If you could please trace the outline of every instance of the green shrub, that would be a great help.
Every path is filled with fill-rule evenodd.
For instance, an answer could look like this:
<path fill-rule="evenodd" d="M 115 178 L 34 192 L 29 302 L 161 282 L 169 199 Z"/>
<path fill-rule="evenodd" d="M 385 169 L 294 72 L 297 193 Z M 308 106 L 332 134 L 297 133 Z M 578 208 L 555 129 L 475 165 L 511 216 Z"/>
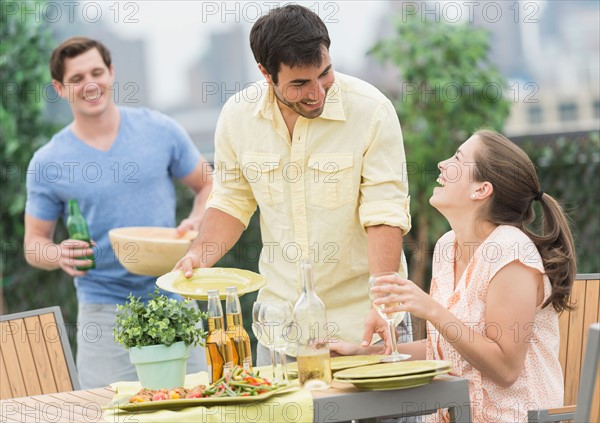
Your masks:
<path fill-rule="evenodd" d="M 130 295 L 126 304 L 117 306 L 118 315 L 115 322 L 114 333 L 115 341 L 123 345 L 127 348 L 157 345 L 163 344 L 169 346 L 174 343 L 182 341 L 189 345 L 203 345 L 207 333 L 197 327 L 197 323 L 206 315 L 200 311 L 190 307 L 191 300 L 179 301 L 160 294 L 157 288 L 154 293 L 150 295 L 151 299 L 146 303 L 142 302 L 140 298 Z"/>

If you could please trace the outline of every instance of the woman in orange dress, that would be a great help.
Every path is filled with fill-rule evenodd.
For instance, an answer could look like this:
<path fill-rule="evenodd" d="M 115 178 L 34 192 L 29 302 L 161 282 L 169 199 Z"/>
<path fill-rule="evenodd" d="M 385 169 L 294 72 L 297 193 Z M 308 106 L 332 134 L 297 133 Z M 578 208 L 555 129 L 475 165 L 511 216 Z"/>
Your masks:
<path fill-rule="evenodd" d="M 559 343 L 558 313 L 569 306 L 568 299 L 576 271 L 574 245 L 567 218 L 556 200 L 541 190 L 533 164 L 522 150 L 503 136 L 491 131 L 479 131 L 460 146 L 455 155 L 439 164 L 440 174 L 430 202 L 448 221 L 452 230 L 441 237 L 435 248 L 430 296 L 408 279 L 399 279 L 396 284 L 375 288 L 391 293 L 375 303 L 391 305 L 383 312 L 406 311 L 427 321 L 427 340 L 398 345 L 400 352 L 412 354 L 415 359 L 444 359 L 453 362 L 453 374 L 468 378 L 473 422 L 527 422 L 527 410 L 563 406 L 563 378 L 558 359 Z M 373 347 L 331 343 L 332 350 L 343 355 L 374 352 Z M 528 228 L 534 218 L 533 203 L 540 202 L 543 215 L 543 227 L 541 235 Z M 431 421 L 447 421 L 448 416 L 441 413 Z"/>

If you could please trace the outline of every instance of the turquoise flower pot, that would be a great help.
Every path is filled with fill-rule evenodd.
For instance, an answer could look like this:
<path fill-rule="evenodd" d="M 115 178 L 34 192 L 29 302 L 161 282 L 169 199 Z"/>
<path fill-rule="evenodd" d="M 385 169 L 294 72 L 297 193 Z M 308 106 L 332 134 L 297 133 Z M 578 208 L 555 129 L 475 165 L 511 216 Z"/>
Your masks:
<path fill-rule="evenodd" d="M 138 377 L 141 383 L 142 387 L 150 389 L 170 389 L 183 386 L 185 380 L 187 360 L 189 356 L 190 347 L 182 341 L 173 344 L 170 346 L 158 345 L 139 347 L 134 347 L 129 350 L 130 360 L 136 367 Z"/>

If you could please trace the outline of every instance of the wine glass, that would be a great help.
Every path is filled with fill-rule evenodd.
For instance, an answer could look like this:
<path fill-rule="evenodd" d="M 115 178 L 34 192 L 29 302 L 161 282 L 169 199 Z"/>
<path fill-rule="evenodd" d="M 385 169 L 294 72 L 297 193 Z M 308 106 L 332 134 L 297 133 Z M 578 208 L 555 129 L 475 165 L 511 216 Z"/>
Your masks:
<path fill-rule="evenodd" d="M 377 312 L 383 319 L 387 321 L 389 333 L 392 344 L 392 354 L 380 360 L 383 362 L 393 362 L 402 361 L 411 357 L 408 355 L 398 353 L 395 325 L 395 321 L 398 316 L 402 320 L 406 312 L 402 311 L 387 313 L 383 313 L 383 309 L 399 305 L 399 303 L 394 304 L 387 304 L 373 305 Z M 371 301 L 389 296 L 391 294 L 389 291 L 377 292 L 373 291 L 373 287 L 387 287 L 399 284 L 398 283 L 399 274 L 395 272 L 387 272 L 370 275 L 368 284 L 369 294 Z"/>
<path fill-rule="evenodd" d="M 261 308 L 264 303 L 260 302 L 255 302 L 253 306 L 252 317 L 253 317 L 252 330 L 258 342 L 269 349 L 271 361 L 273 376 L 275 379 L 276 371 L 276 360 L 275 351 L 274 347 L 271 347 L 267 340 L 265 335 L 265 331 L 261 319 Z"/>
<path fill-rule="evenodd" d="M 288 342 L 287 335 L 293 320 L 293 308 L 291 302 L 287 301 L 267 301 L 262 303 L 259 312 L 259 320 L 262 326 L 262 334 L 270 349 L 272 349 L 277 352 L 282 369 L 282 380 L 287 381 L 286 351 Z"/>

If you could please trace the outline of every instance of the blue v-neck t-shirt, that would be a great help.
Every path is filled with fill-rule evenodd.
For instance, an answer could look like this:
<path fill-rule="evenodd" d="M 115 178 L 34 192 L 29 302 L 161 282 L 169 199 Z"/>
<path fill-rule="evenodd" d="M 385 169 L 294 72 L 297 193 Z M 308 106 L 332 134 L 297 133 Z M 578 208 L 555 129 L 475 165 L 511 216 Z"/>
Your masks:
<path fill-rule="evenodd" d="M 120 123 L 117 137 L 109 150 L 101 151 L 86 144 L 76 137 L 69 125 L 53 136 L 50 141 L 36 152 L 29 164 L 26 177 L 27 185 L 26 213 L 38 219 L 52 221 L 61 217 L 66 221 L 68 210 L 68 200 L 74 198 L 78 200 L 81 210 L 87 221 L 92 239 L 97 243 L 95 250 L 96 268 L 88 271 L 86 275 L 75 279 L 79 303 L 124 303 L 130 292 L 139 297 L 144 297 L 154 290 L 155 278 L 130 274 L 119 262 L 110 244 L 108 231 L 113 228 L 135 226 L 151 226 L 174 227 L 176 223 L 175 210 L 177 202 L 173 178 L 180 179 L 190 174 L 198 164 L 201 155 L 183 128 L 172 119 L 161 113 L 147 109 L 120 107 Z M 50 246 L 36 246 L 36 254 L 52 254 Z"/>

